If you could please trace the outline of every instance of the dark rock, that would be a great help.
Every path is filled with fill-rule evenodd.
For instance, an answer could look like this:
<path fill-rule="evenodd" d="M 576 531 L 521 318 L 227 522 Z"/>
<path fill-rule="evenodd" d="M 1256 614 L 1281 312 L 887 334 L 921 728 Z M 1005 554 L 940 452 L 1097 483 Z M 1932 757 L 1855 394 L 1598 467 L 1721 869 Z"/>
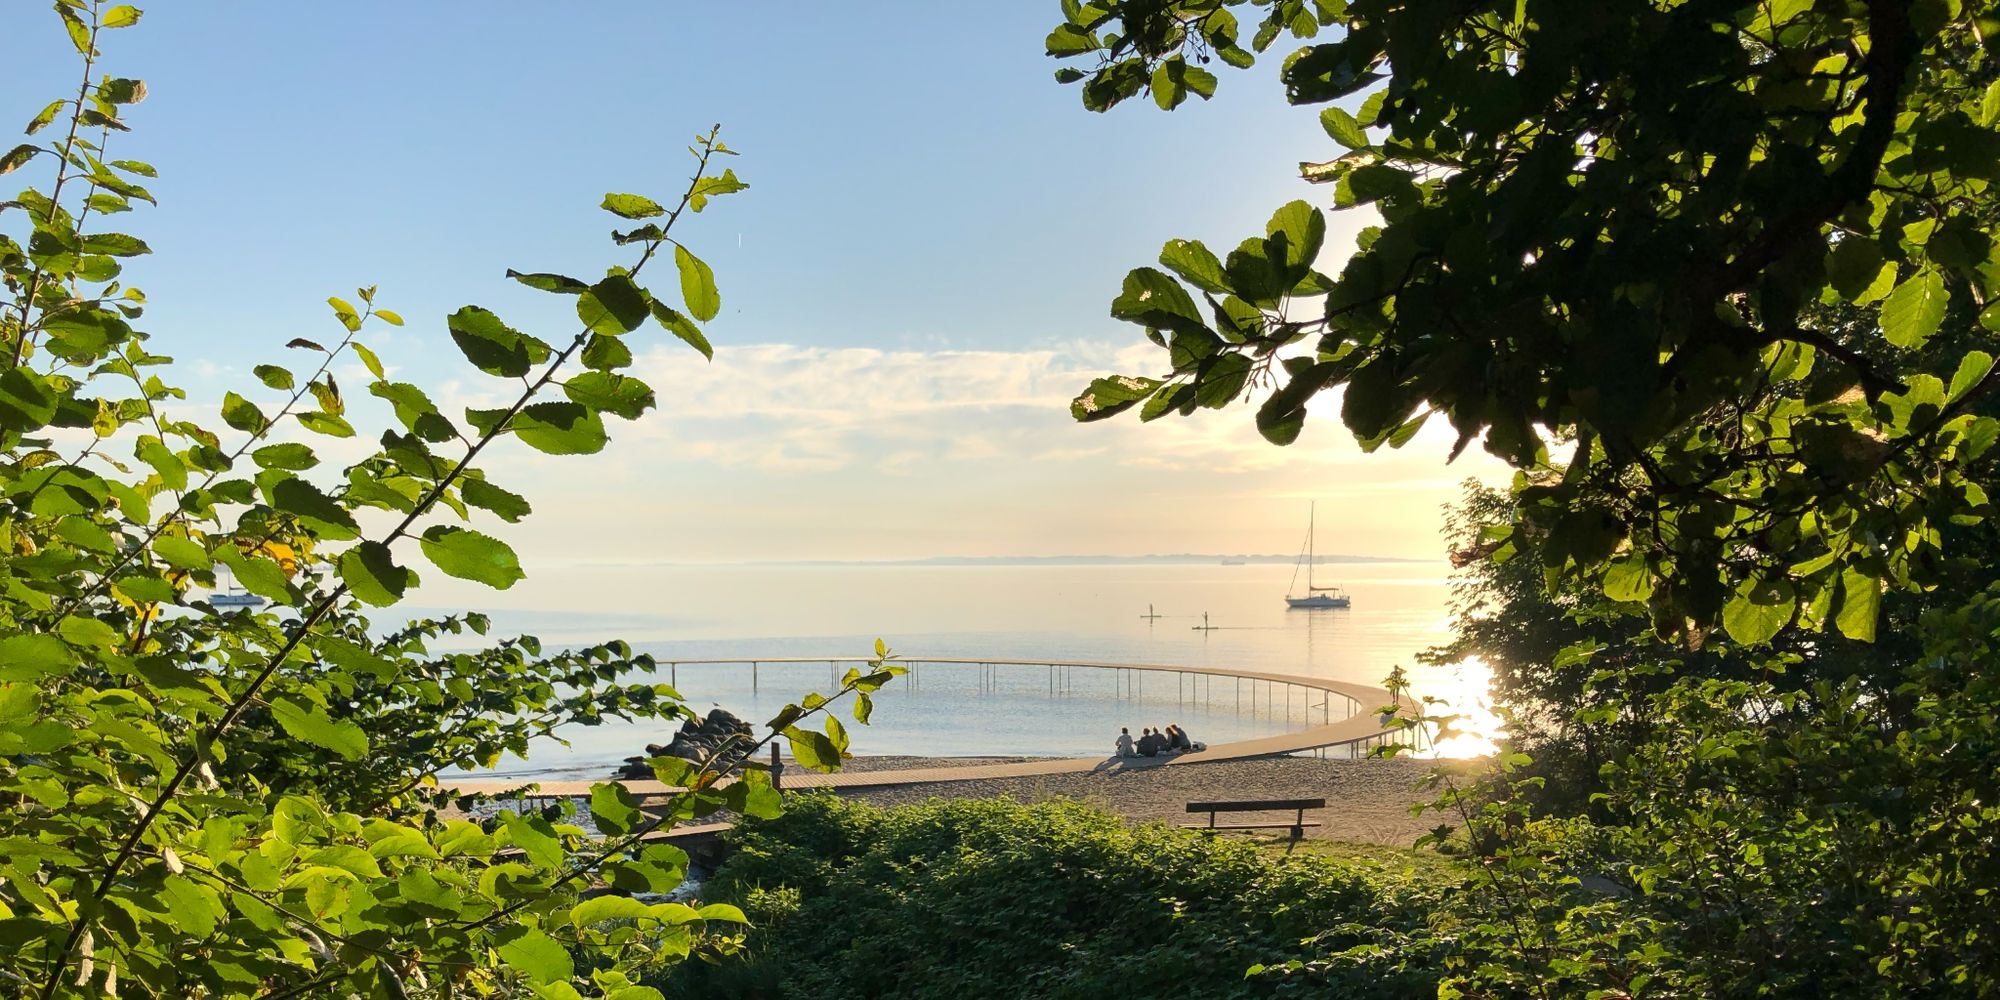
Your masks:
<path fill-rule="evenodd" d="M 649 757 L 672 756 L 698 762 L 711 760 L 722 769 L 732 768 L 744 759 L 754 744 L 754 729 L 750 724 L 724 709 L 715 708 L 704 719 L 685 721 L 668 745 L 649 744 L 646 748 L 646 757 L 629 757 L 615 776 L 622 779 L 647 779 L 653 776 L 651 769 L 645 762 Z"/>

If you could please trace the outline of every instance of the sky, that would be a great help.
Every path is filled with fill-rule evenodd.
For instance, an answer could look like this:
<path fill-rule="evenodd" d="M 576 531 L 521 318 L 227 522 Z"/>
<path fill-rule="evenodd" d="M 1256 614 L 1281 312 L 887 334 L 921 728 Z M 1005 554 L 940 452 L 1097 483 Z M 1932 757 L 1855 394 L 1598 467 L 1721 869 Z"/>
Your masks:
<path fill-rule="evenodd" d="M 1097 115 L 1051 78 L 1041 39 L 1060 15 L 1051 3 L 668 4 L 214 4 L 154 3 L 139 26 L 104 36 L 105 70 L 149 83 L 111 154 L 153 162 L 160 205 L 117 218 L 155 250 L 126 272 L 148 295 L 153 350 L 178 359 L 190 406 L 212 410 L 224 389 L 254 387 L 250 366 L 283 358 L 291 337 L 338 338 L 325 298 L 371 283 L 409 325 L 366 338 L 398 377 L 455 406 L 497 399 L 507 385 L 473 371 L 450 344 L 443 317 L 473 302 L 550 341 L 570 335 L 572 302 L 504 281 L 506 268 L 593 276 L 626 258 L 606 237 L 616 220 L 595 207 L 608 190 L 672 199 L 686 182 L 689 137 L 719 122 L 749 190 L 717 201 L 677 232 L 714 267 L 723 298 L 711 363 L 652 328 L 628 337 L 661 404 L 594 457 L 547 458 L 511 442 L 482 463 L 494 481 L 529 496 L 536 516 L 501 533 L 533 565 L 1083 554 L 1296 552 L 1316 500 L 1321 552 L 1437 559 L 1442 510 L 1468 476 L 1501 482 L 1506 470 L 1475 448 L 1448 466 L 1449 432 L 1431 427 L 1403 449 L 1364 456 L 1338 422 L 1336 398 L 1321 399 L 1299 442 L 1281 450 L 1256 435 L 1251 405 L 1154 422 L 1072 423 L 1067 401 L 1097 374 L 1163 374 L 1165 355 L 1107 312 L 1123 276 L 1176 236 L 1231 248 L 1294 197 L 1330 204 L 1330 193 L 1297 180 L 1297 162 L 1335 155 L 1313 112 L 1283 105 L 1275 55 L 1248 72 L 1226 70 L 1216 100 L 1163 114 L 1143 100 Z M 75 57 L 46 6 L 21 3 L 0 10 L 0 112 L 23 121 L 76 83 Z M 1333 214 L 1322 269 L 1337 269 L 1366 215 Z M 389 418 L 361 403 L 356 425 L 383 427 Z M 356 364 L 337 372 L 350 388 L 367 381 Z"/>

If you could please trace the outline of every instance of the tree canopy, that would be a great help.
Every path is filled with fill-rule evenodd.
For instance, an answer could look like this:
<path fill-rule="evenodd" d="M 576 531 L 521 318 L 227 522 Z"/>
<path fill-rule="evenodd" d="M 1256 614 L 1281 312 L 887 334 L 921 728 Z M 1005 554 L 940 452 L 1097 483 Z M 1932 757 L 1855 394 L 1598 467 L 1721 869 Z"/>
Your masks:
<path fill-rule="evenodd" d="M 1314 396 L 1336 392 L 1342 421 L 1364 448 L 1402 445 L 1435 420 L 1519 470 L 1507 491 L 1476 489 L 1453 517 L 1453 558 L 1463 569 L 1457 639 L 1437 655 L 1487 657 L 1517 724 L 1492 782 L 1442 788 L 1436 844 L 1475 851 L 1484 877 L 1465 905 L 1486 917 L 1455 938 L 1440 996 L 1991 995 L 2000 989 L 1993 841 L 2000 829 L 2000 698 L 1991 671 L 2000 590 L 1989 496 L 2000 483 L 1995 363 L 2000 94 L 1995 4 L 1941 0 L 1397 3 L 1385 0 L 1068 0 L 1046 46 L 1093 111 L 1145 94 L 1168 111 L 1221 86 L 1215 63 L 1248 68 L 1288 37 L 1278 75 L 1289 102 L 1315 111 L 1332 145 L 1300 166 L 1334 209 L 1379 214 L 1335 274 L 1320 270 L 1327 216 L 1301 199 L 1226 254 L 1180 239 L 1128 276 L 1111 309 L 1165 349 L 1154 372 L 1095 380 L 1072 404 L 1080 421 L 1136 410 L 1147 420 L 1255 399 L 1258 427 L 1278 445 L 1298 439 Z"/>
<path fill-rule="evenodd" d="M 1451 5 L 1289 0 L 1245 6 L 1242 2 L 1069 3 L 1046 44 L 1090 109 L 1105 110 L 1143 92 L 1167 109 L 1219 86 L 1210 64 L 1248 67 L 1285 36 L 1310 41 L 1285 55 L 1279 77 L 1292 104 L 1317 108 L 1336 155 L 1300 165 L 1305 179 L 1330 186 L 1333 207 L 1380 213 L 1336 275 L 1318 272 L 1326 217 L 1304 200 L 1279 208 L 1263 231 L 1221 256 L 1194 240 L 1170 240 L 1155 267 L 1134 269 L 1111 310 L 1166 347 L 1165 375 L 1099 379 L 1075 401 L 1074 414 L 1089 421 L 1137 407 L 1145 419 L 1225 405 L 1266 384 L 1256 421 L 1280 445 L 1300 435 L 1309 398 L 1338 388 L 1342 420 L 1364 446 L 1399 445 L 1434 419 L 1528 473 L 1519 513 L 1552 571 L 1583 575 L 1622 599 L 1647 602 L 1659 630 L 1696 642 L 1718 624 L 1740 643 L 1766 642 L 1788 623 L 1872 638 L 1884 585 L 1925 589 L 1953 572 L 1947 535 L 1987 514 L 1987 492 L 1970 470 L 2000 436 L 2000 424 L 1976 407 L 2000 381 L 1980 331 L 2000 320 L 1987 306 L 2000 265 L 1987 231 L 2000 155 L 2000 94 L 1991 66 L 1992 5 L 1798 0 L 1612 5 L 1566 0 Z"/>

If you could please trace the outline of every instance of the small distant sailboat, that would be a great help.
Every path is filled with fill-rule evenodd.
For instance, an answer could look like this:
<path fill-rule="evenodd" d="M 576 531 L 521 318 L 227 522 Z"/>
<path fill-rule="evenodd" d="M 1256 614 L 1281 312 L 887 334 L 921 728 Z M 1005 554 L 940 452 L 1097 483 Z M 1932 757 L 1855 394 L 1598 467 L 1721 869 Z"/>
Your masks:
<path fill-rule="evenodd" d="M 264 605 L 265 601 L 262 597 L 249 593 L 236 583 L 232 577 L 227 586 L 212 593 L 208 599 L 211 606 L 219 609 L 232 608 L 257 608 Z"/>
<path fill-rule="evenodd" d="M 1351 603 L 1350 598 L 1338 587 L 1332 586 L 1322 587 L 1314 584 L 1313 567 L 1315 559 L 1316 502 L 1310 510 L 1308 535 L 1301 561 L 1306 568 L 1308 583 L 1306 596 L 1295 597 L 1288 593 L 1285 599 L 1290 608 L 1318 609 L 1323 608 L 1349 608 Z M 1296 583 L 1297 565 L 1292 582 Z"/>

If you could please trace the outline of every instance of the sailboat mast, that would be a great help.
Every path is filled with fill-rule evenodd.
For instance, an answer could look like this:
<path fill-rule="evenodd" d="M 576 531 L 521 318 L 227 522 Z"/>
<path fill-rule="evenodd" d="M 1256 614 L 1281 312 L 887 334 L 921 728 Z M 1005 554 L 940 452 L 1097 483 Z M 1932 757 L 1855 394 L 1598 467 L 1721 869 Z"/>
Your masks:
<path fill-rule="evenodd" d="M 1316 501 L 1311 501 L 1309 510 L 1308 558 L 1307 562 L 1308 576 L 1308 596 L 1313 592 L 1314 582 L 1313 570 L 1316 559 Z"/>

